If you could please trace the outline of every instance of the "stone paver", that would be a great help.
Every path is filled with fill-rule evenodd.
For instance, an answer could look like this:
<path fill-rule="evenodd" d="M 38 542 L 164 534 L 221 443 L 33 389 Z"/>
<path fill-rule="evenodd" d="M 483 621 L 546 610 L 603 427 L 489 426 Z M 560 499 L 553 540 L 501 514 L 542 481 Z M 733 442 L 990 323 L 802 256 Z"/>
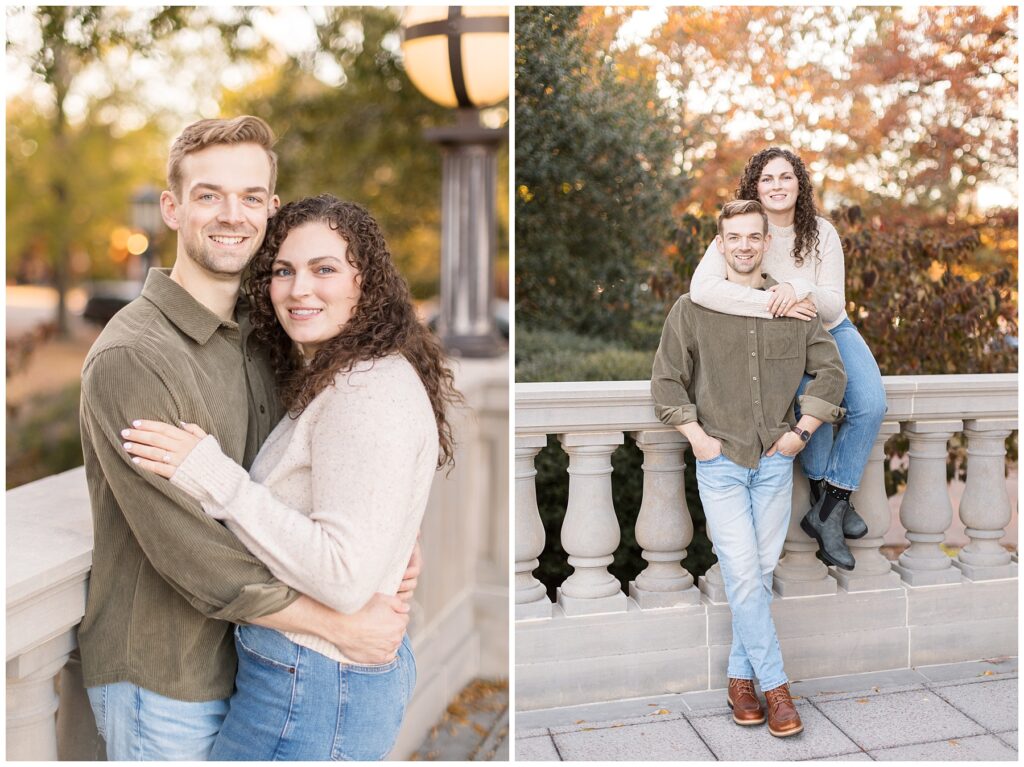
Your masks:
<path fill-rule="evenodd" d="M 980 661 L 973 661 L 951 664 L 944 664 L 936 666 L 922 666 L 915 668 L 916 672 L 933 682 L 960 681 L 972 678 L 982 678 L 986 676 L 985 672 L 990 672 L 995 674 L 1016 673 L 1018 666 L 1018 658 L 1003 658 Z"/>
<path fill-rule="evenodd" d="M 683 714 L 678 712 L 672 712 L 666 709 L 659 709 L 644 716 L 597 722 L 589 722 L 585 720 L 581 720 L 571 725 L 551 727 L 550 731 L 552 735 L 562 734 L 584 730 L 589 731 L 600 729 L 655 723 L 683 718 Z"/>
<path fill-rule="evenodd" d="M 875 688 L 893 691 L 897 688 L 909 689 L 923 684 L 927 679 L 912 669 L 898 669 L 845 676 L 793 681 L 790 686 L 792 694 L 808 697 L 817 696 L 841 696 L 860 691 L 869 691 Z"/>
<path fill-rule="evenodd" d="M 839 692 L 822 691 L 806 697 L 815 702 L 839 701 L 864 698 L 901 692 L 927 692 L 925 684 L 910 684 L 891 687 L 883 687 L 877 686 Z"/>
<path fill-rule="evenodd" d="M 816 759 L 813 761 L 838 761 L 842 762 L 849 761 L 873 761 L 871 756 L 864 752 L 857 752 L 852 754 L 847 754 L 830 757 Z"/>
<path fill-rule="evenodd" d="M 550 736 L 545 736 L 526 738 L 517 738 L 514 747 L 514 756 L 517 761 L 560 761 L 560 757 Z"/>
<path fill-rule="evenodd" d="M 933 742 L 869 751 L 870 755 L 877 761 L 1016 761 L 1017 753 L 993 735 L 983 735 L 966 738 L 954 738 Z"/>
<path fill-rule="evenodd" d="M 691 719 L 693 726 L 718 758 L 724 761 L 742 760 L 783 761 L 815 759 L 853 753 L 860 750 L 856 744 L 812 706 L 805 702 L 797 702 L 797 709 L 806 728 L 803 733 L 785 738 L 777 738 L 771 735 L 766 726 L 739 727 L 733 721 L 731 715 L 695 717 Z M 689 755 L 680 754 L 679 759 L 688 759 Z"/>
<path fill-rule="evenodd" d="M 1017 679 L 992 680 L 986 684 L 974 683 L 936 688 L 934 692 L 969 717 L 982 725 L 991 732 L 1009 731 L 1016 727 L 1018 720 Z"/>
<path fill-rule="evenodd" d="M 670 694 L 659 696 L 581 705 L 576 706 L 535 711 L 516 712 L 516 728 L 518 732 L 524 729 L 572 726 L 579 723 L 614 722 L 645 716 L 654 711 L 668 710 L 674 713 L 682 713 L 688 710 L 685 700 L 690 694 Z M 721 693 L 717 699 L 721 701 Z"/>
<path fill-rule="evenodd" d="M 861 747 L 868 750 L 984 734 L 984 729 L 928 689 L 814 703 L 816 707 Z"/>
<path fill-rule="evenodd" d="M 515 758 L 520 761 L 583 760 L 679 761 L 734 760 L 786 761 L 799 760 L 845 761 L 897 760 L 916 761 L 1004 761 L 1017 759 L 1017 658 L 1011 658 L 794 682 L 792 686 L 806 731 L 788 739 L 773 738 L 765 727 L 737 728 L 724 701 L 724 689 L 518 713 Z"/>
<path fill-rule="evenodd" d="M 684 719 L 610 727 L 591 731 L 581 730 L 552 736 L 564 761 L 586 760 L 631 761 L 713 761 L 715 756 L 702 741 L 692 725 Z"/>

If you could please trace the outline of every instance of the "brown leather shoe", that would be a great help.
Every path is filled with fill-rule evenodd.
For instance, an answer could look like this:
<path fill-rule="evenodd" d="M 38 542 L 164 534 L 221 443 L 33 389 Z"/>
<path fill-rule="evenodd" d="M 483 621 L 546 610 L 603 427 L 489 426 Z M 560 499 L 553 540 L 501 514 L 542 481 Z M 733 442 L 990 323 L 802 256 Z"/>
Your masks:
<path fill-rule="evenodd" d="M 771 734 L 777 737 L 786 737 L 800 733 L 803 729 L 802 723 L 791 697 L 788 684 L 783 684 L 773 689 L 765 691 L 768 713 L 768 727 Z"/>
<path fill-rule="evenodd" d="M 756 695 L 754 685 L 752 680 L 729 678 L 727 698 L 729 706 L 733 711 L 733 719 L 737 724 L 745 726 L 761 724 L 765 722 L 765 713 Z"/>

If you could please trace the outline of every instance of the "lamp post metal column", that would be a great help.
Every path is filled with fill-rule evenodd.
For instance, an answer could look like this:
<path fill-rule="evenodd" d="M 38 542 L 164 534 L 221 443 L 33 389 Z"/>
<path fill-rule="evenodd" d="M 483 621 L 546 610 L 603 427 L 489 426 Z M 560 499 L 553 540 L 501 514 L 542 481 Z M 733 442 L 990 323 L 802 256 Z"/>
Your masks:
<path fill-rule="evenodd" d="M 443 151 L 440 316 L 438 332 L 449 351 L 468 357 L 489 357 L 503 354 L 506 348 L 495 324 L 493 308 L 494 264 L 497 248 L 497 229 L 495 212 L 497 167 L 495 150 L 505 138 L 505 131 L 484 128 L 479 124 L 477 110 L 459 109 L 457 125 L 426 130 L 425 137 L 441 146 Z"/>
<path fill-rule="evenodd" d="M 153 262 L 154 248 L 153 241 L 163 225 L 160 209 L 160 192 L 155 187 L 145 186 L 138 189 L 132 197 L 132 219 L 134 228 L 141 230 L 147 238 L 146 249 L 140 254 L 141 270 L 141 281 L 144 285 Z"/>

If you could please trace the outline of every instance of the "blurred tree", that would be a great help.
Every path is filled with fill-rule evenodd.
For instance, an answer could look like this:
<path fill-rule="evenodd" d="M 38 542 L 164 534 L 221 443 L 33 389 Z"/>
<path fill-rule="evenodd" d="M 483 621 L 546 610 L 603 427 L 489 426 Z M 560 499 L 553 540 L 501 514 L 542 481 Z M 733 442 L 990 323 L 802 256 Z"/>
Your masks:
<path fill-rule="evenodd" d="M 595 32 L 588 39 L 588 50 L 597 55 L 613 53 L 642 82 L 657 78 L 659 89 L 676 122 L 683 169 L 694 182 L 689 194 L 679 201 L 678 211 L 709 212 L 732 197 L 746 159 L 769 144 L 787 144 L 799 152 L 814 174 L 817 189 L 828 206 L 859 204 L 867 215 L 890 211 L 894 203 L 922 215 L 977 212 L 976 189 L 985 180 L 1014 185 L 1017 165 L 1017 8 L 753 7 L 671 7 L 649 36 L 634 41 L 623 28 L 634 10 L 587 9 L 585 24 Z"/>
<path fill-rule="evenodd" d="M 54 159 L 46 166 L 45 193 L 57 214 L 49 218 L 49 226 L 37 230 L 46 238 L 53 281 L 58 293 L 57 327 L 62 336 L 67 333 L 66 292 L 69 286 L 69 275 L 72 246 L 77 244 L 76 221 L 67 215 L 73 178 L 78 177 L 81 170 L 76 166 L 73 129 L 68 120 L 67 101 L 77 79 L 92 61 L 114 49 L 136 51 L 148 49 L 157 40 L 180 28 L 186 15 L 185 10 L 177 8 L 153 9 L 141 23 L 129 8 L 89 6 L 40 6 L 32 10 L 41 36 L 34 47 L 20 49 L 9 42 L 8 49 L 29 63 L 33 71 L 51 92 L 52 108 L 46 116 L 46 152 Z"/>
<path fill-rule="evenodd" d="M 17 98 L 7 103 L 6 171 L 7 175 L 7 278 L 55 285 L 55 270 L 64 269 L 66 287 L 87 275 L 93 278 L 125 279 L 128 252 L 111 241 L 114 230 L 131 225 L 129 201 L 135 188 L 161 176 L 167 153 L 166 137 L 154 122 L 112 139 L 109 125 L 97 121 L 103 102 L 65 134 L 62 154 L 55 151 L 50 121 L 32 105 Z M 63 226 L 68 232 L 62 265 L 53 259 L 57 230 Z M 63 200 L 52 193 L 53 178 L 62 178 Z"/>
<path fill-rule="evenodd" d="M 645 297 L 649 273 L 670 245 L 673 227 L 671 208 L 683 190 L 683 181 L 673 160 L 677 142 L 653 81 L 623 82 L 613 55 L 590 56 L 585 47 L 586 34 L 578 24 L 580 9 L 568 7 L 516 7 L 516 202 L 516 317 L 521 327 L 555 327 L 585 334 L 627 338 L 635 321 L 651 304 Z"/>

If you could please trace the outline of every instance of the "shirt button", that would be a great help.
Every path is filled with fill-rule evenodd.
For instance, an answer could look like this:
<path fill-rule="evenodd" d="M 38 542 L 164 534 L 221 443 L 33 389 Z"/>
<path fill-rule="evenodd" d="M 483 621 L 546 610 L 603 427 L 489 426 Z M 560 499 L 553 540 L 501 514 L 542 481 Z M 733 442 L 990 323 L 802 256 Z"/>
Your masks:
<path fill-rule="evenodd" d="M 749 333 L 751 334 L 755 334 L 755 330 L 750 330 Z"/>
<path fill-rule="evenodd" d="M 756 376 L 752 377 L 753 382 L 758 380 Z"/>
<path fill-rule="evenodd" d="M 751 356 L 754 357 L 756 357 L 756 352 L 751 352 Z"/>
<path fill-rule="evenodd" d="M 260 407 L 260 412 L 261 414 L 265 413 L 265 409 L 264 405 L 261 404 Z"/>
<path fill-rule="evenodd" d="M 753 404 L 755 405 L 759 405 L 760 404 L 759 401 L 755 400 Z"/>

